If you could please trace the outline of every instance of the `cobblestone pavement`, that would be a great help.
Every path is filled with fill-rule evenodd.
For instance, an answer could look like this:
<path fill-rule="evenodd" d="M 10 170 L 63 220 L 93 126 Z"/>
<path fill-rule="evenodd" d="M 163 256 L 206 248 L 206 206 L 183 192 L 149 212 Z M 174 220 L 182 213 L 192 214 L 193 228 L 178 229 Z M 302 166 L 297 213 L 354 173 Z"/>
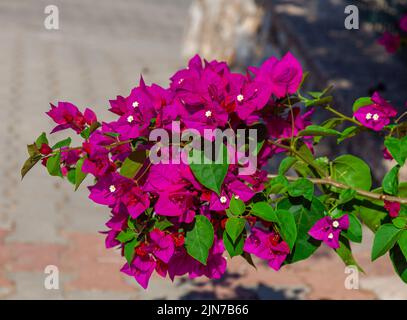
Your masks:
<path fill-rule="evenodd" d="M 104 249 L 103 237 L 99 234 L 108 216 L 108 211 L 87 201 L 87 192 L 83 187 L 75 193 L 67 183 L 47 176 L 42 167 L 33 168 L 21 184 L 19 170 L 25 158 L 25 146 L 44 129 L 51 129 L 51 123 L 44 114 L 50 101 L 69 100 L 81 107 L 93 106 L 101 117 L 108 118 L 107 101 L 117 94 L 127 94 L 136 83 L 141 71 L 148 82 L 166 83 L 167 77 L 181 65 L 180 52 L 184 23 L 188 8 L 188 0 L 165 1 L 151 0 L 124 0 L 52 1 L 60 10 L 60 30 L 47 31 L 43 25 L 46 1 L 2 0 L 0 4 L 0 97 L 2 102 L 0 131 L 2 150 L 0 157 L 0 299 L 191 299 L 220 298 L 289 299 L 293 298 L 336 299 L 407 298 L 407 290 L 394 276 L 388 258 L 382 258 L 373 265 L 369 261 L 368 247 L 356 248 L 357 253 L 368 274 L 361 277 L 360 290 L 346 290 L 343 285 L 346 276 L 342 262 L 323 249 L 311 260 L 287 267 L 277 274 L 260 264 L 256 272 L 237 258 L 233 260 L 226 276 L 221 281 L 191 280 L 181 279 L 174 284 L 154 277 L 148 290 L 140 290 L 135 281 L 124 276 L 119 271 L 122 261 L 117 251 Z M 60 273 L 60 290 L 45 290 L 44 285 L 44 268 L 48 265 L 58 266 Z M 63 136 L 56 134 L 55 141 Z"/>

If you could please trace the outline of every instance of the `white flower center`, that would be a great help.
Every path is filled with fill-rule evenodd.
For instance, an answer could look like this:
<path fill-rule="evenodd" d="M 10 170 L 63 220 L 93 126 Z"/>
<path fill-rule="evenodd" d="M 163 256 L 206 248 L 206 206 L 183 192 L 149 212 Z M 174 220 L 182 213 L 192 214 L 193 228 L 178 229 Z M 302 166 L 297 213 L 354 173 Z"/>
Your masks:
<path fill-rule="evenodd" d="M 379 120 L 379 115 L 378 114 L 374 114 L 373 116 L 373 120 L 375 121 Z"/>
<path fill-rule="evenodd" d="M 138 101 L 134 101 L 132 105 L 134 108 L 135 108 L 139 106 L 139 102 Z"/>
<path fill-rule="evenodd" d="M 112 193 L 116 191 L 116 187 L 114 185 L 110 185 L 109 190 L 111 191 L 109 192 L 113 192 Z"/>
<path fill-rule="evenodd" d="M 332 225 L 334 228 L 338 228 L 339 226 L 339 222 L 337 221 L 333 221 Z"/>
<path fill-rule="evenodd" d="M 333 239 L 334 236 L 333 233 L 329 233 L 328 238 L 329 239 Z"/>
<path fill-rule="evenodd" d="M 208 118 L 212 116 L 212 112 L 209 110 L 208 109 L 205 113 L 205 116 Z"/>
<path fill-rule="evenodd" d="M 240 94 L 237 96 L 237 100 L 240 102 L 242 102 L 244 98 L 245 97 L 241 94 Z"/>
<path fill-rule="evenodd" d="M 372 114 L 371 113 L 367 113 L 366 115 L 366 119 L 369 120 L 372 118 Z"/>
<path fill-rule="evenodd" d="M 127 117 L 127 121 L 130 123 L 134 121 L 134 117 L 131 115 Z"/>
<path fill-rule="evenodd" d="M 223 197 L 220 197 L 220 202 L 223 204 L 227 202 L 227 198 L 225 196 L 221 196 Z"/>
<path fill-rule="evenodd" d="M 239 199 L 240 198 L 239 195 L 235 195 L 234 197 L 235 199 Z"/>
<path fill-rule="evenodd" d="M 178 84 L 182 84 L 184 80 L 182 77 L 178 82 Z"/>

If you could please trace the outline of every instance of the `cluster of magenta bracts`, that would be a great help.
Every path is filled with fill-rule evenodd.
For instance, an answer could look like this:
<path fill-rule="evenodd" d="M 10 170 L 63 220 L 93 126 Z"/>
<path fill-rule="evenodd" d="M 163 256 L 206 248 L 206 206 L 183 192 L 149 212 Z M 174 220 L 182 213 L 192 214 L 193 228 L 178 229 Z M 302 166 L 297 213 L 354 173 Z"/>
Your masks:
<path fill-rule="evenodd" d="M 398 25 L 399 28 L 399 32 L 393 33 L 388 31 L 384 32 L 382 36 L 378 39 L 378 43 L 384 47 L 388 53 L 393 54 L 397 52 L 402 45 L 403 41 L 407 40 L 406 39 L 405 35 L 407 32 L 407 14 L 404 14 L 400 19 Z"/>
<path fill-rule="evenodd" d="M 171 122 L 180 120 L 181 130 L 192 128 L 201 132 L 205 129 L 251 127 L 260 122 L 265 125 L 267 133 L 265 139 L 285 144 L 285 139 L 292 137 L 311 124 L 310 119 L 313 109 L 303 112 L 295 105 L 291 114 L 283 100 L 298 90 L 303 77 L 301 65 L 289 52 L 280 61 L 273 57 L 265 61 L 259 68 L 249 67 L 246 75 L 231 72 L 226 63 L 214 61 L 207 62 L 196 56 L 190 60 L 188 68 L 178 71 L 172 76 L 169 88 L 163 88 L 155 84 L 147 86 L 141 77 L 139 86 L 133 89 L 129 96 L 110 101 L 110 111 L 118 116 L 118 120 L 100 123 L 92 110 L 86 109 L 84 113 L 71 103 L 60 102 L 47 113 L 57 124 L 52 132 L 70 128 L 85 138 L 81 147 L 75 148 L 61 147 L 61 171 L 66 176 L 79 160 L 83 158 L 82 172 L 95 176 L 96 183 L 90 187 L 90 199 L 111 209 L 112 216 L 106 224 L 106 248 L 121 247 L 123 255 L 126 232 L 135 232 L 137 236 L 130 263 L 125 263 L 121 271 L 132 276 L 145 288 L 154 270 L 161 276 L 172 278 L 186 274 L 192 278 L 204 275 L 210 278 L 220 278 L 225 271 L 226 265 L 222 235 L 227 217 L 226 211 L 233 196 L 249 204 L 256 194 L 263 191 L 268 173 L 262 169 L 270 157 L 285 150 L 273 144 L 264 143 L 258 155 L 257 171 L 253 176 L 238 175 L 238 165 L 230 165 L 219 194 L 206 188 L 197 181 L 187 164 L 152 164 L 147 157 L 133 178 L 121 176 L 119 167 L 134 150 L 149 150 L 153 144 L 148 141 L 149 132 L 157 127 L 171 130 Z M 290 252 L 289 246 L 273 228 L 271 224 L 251 215 L 245 215 L 249 228 L 243 250 L 267 261 L 271 268 L 278 270 Z M 185 231 L 194 221 L 195 215 L 204 215 L 212 224 L 215 232 L 213 245 L 210 249 L 206 266 L 189 255 L 184 245 Z M 371 103 L 358 109 L 354 116 L 364 126 L 376 131 L 381 130 L 397 112 L 375 92 Z M 339 248 L 338 240 L 341 231 L 349 227 L 349 216 L 345 215 L 337 220 L 327 216 L 316 223 L 308 234 L 334 248 Z M 51 155 L 52 149 L 46 144 L 42 144 L 40 151 L 43 156 Z M 302 137 L 303 142 L 312 150 L 312 138 Z M 42 161 L 46 165 L 47 157 Z"/>

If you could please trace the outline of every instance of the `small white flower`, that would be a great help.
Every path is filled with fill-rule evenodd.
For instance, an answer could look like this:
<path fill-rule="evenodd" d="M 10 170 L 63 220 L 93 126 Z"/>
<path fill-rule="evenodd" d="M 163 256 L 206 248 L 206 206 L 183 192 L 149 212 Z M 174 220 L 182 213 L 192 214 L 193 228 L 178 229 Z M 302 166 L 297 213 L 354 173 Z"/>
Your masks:
<path fill-rule="evenodd" d="M 134 108 L 135 108 L 139 106 L 139 102 L 138 101 L 134 101 L 132 105 Z"/>
<path fill-rule="evenodd" d="M 329 239 L 333 239 L 334 236 L 333 233 L 329 233 L 328 238 Z"/>
<path fill-rule="evenodd" d="M 372 118 L 372 114 L 371 113 L 367 113 L 366 116 L 366 120 L 370 120 Z"/>
<path fill-rule="evenodd" d="M 134 117 L 131 115 L 130 114 L 127 118 L 127 121 L 130 123 L 134 121 Z"/>
<path fill-rule="evenodd" d="M 379 115 L 378 114 L 374 114 L 373 116 L 373 120 L 375 121 L 379 120 Z"/>
<path fill-rule="evenodd" d="M 245 97 L 241 94 L 240 94 L 237 96 L 237 100 L 240 102 L 242 102 L 244 98 Z"/>
<path fill-rule="evenodd" d="M 240 198 L 239 195 L 235 195 L 234 197 L 235 199 L 239 199 Z"/>
<path fill-rule="evenodd" d="M 212 112 L 209 110 L 208 109 L 205 113 L 205 116 L 208 118 L 212 116 Z"/>
<path fill-rule="evenodd" d="M 111 193 L 115 192 L 116 191 L 116 187 L 114 185 L 110 185 L 109 189 Z"/>
<path fill-rule="evenodd" d="M 220 197 L 220 201 L 223 205 L 224 204 L 227 202 L 227 198 L 225 196 L 221 196 L 223 197 Z"/>
<path fill-rule="evenodd" d="M 339 226 L 339 222 L 335 220 L 336 221 L 333 221 L 332 225 L 334 228 L 338 228 Z"/>

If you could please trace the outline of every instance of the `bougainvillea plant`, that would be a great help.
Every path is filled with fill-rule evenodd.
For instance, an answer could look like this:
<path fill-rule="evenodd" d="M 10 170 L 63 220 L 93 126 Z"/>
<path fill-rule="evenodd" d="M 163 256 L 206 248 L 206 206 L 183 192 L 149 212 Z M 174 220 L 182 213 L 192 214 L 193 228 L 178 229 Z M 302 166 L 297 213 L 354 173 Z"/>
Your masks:
<path fill-rule="evenodd" d="M 253 266 L 253 256 L 263 260 L 273 269 L 308 258 L 323 244 L 331 248 L 348 265 L 359 266 L 352 255 L 351 242 L 362 242 L 362 222 L 375 233 L 371 257 L 373 261 L 388 252 L 397 273 L 407 283 L 407 183 L 399 182 L 399 171 L 407 159 L 407 123 L 403 121 L 405 114 L 398 114 L 394 107 L 378 93 L 357 99 L 353 106 L 353 115 L 346 115 L 333 108 L 329 88 L 321 92 L 305 92 L 303 84 L 306 77 L 299 62 L 288 52 L 281 60 L 271 57 L 259 67 L 249 67 L 245 75 L 231 72 L 226 63 L 215 61 L 207 62 L 196 56 L 190 60 L 187 68 L 178 71 L 170 79 L 169 88 L 163 88 L 155 84 L 146 85 L 142 77 L 138 86 L 126 97 L 119 96 L 110 102 L 110 111 L 118 117 L 112 122 L 101 122 L 91 109 L 82 112 L 70 102 L 59 102 L 46 113 L 57 123 L 51 133 L 67 129 L 84 139 L 81 145 L 72 147 L 70 137 L 51 145 L 44 132 L 28 148 L 29 157 L 22 169 L 22 177 L 39 161 L 43 164 L 50 175 L 65 178 L 77 189 L 87 175 L 92 176 L 89 199 L 110 209 L 111 215 L 106 224 L 106 248 L 120 248 L 124 264 L 121 271 L 135 278 L 145 289 L 153 272 L 173 280 L 177 276 L 220 278 L 226 269 L 227 257 L 241 256 Z M 381 187 L 372 190 L 371 170 L 363 160 L 350 154 L 344 154 L 332 159 L 315 155 L 314 149 L 322 139 L 335 139 L 338 144 L 364 131 L 383 138 L 383 157 L 394 160 L 395 165 L 384 177 Z M 218 146 L 227 153 L 251 153 L 255 160 L 254 170 L 248 173 L 241 170 L 248 163 L 232 162 L 228 156 L 219 161 L 214 155 L 203 152 L 202 144 L 189 149 L 186 161 L 172 161 L 173 145 L 188 150 L 192 139 L 176 140 L 174 136 L 193 129 L 206 142 L 205 130 L 255 131 L 255 148 L 249 148 L 252 136 L 245 137 L 242 149 L 232 149 L 223 139 Z M 150 136 L 158 129 L 172 135 L 168 145 L 161 144 Z M 311 116 L 317 110 L 335 116 L 319 124 L 311 123 Z M 268 162 L 282 159 L 276 172 L 270 173 L 265 170 Z M 167 160 L 160 162 L 152 162 L 153 149 Z M 191 152 L 197 152 L 199 161 L 192 161 Z"/>

